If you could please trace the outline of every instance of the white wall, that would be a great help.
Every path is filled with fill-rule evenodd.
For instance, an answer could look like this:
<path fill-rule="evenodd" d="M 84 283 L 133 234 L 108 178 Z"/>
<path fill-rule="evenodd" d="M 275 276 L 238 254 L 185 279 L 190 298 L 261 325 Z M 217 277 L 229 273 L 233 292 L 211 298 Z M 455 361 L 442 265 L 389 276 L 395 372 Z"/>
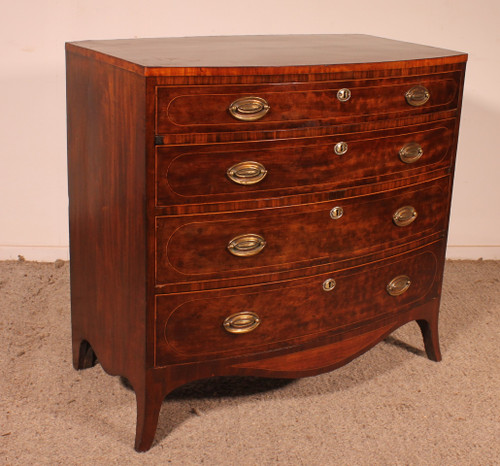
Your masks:
<path fill-rule="evenodd" d="M 202 35 L 320 33 L 363 33 L 457 50 L 469 53 L 450 233 L 448 256 L 454 258 L 500 258 L 500 93 L 497 86 L 500 73 L 500 35 L 498 25 L 500 6 L 499 0 L 421 0 L 417 2 L 398 0 L 307 0 L 210 0 L 18 0 L 2 3 L 0 25 L 0 259 L 15 259 L 19 253 L 32 260 L 68 259 L 66 162 L 64 42 L 73 40 Z"/>

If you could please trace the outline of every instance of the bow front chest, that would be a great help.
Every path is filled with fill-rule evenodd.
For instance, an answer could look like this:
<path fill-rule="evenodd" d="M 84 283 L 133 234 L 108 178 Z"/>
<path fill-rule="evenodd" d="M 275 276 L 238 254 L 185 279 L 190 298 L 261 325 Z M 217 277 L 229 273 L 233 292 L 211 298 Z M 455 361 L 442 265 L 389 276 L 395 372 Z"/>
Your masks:
<path fill-rule="evenodd" d="M 145 451 L 152 445 L 162 400 L 172 389 L 191 380 L 219 375 L 247 375 L 277 377 L 302 377 L 332 370 L 360 355 L 405 323 L 416 319 L 421 329 L 428 358 L 440 361 L 437 325 L 464 76 L 467 54 L 362 35 L 306 35 L 296 36 L 214 37 L 88 41 L 67 44 L 68 169 L 69 173 L 72 320 L 74 367 L 82 370 L 98 361 L 108 373 L 128 378 L 137 397 L 136 450 Z"/>

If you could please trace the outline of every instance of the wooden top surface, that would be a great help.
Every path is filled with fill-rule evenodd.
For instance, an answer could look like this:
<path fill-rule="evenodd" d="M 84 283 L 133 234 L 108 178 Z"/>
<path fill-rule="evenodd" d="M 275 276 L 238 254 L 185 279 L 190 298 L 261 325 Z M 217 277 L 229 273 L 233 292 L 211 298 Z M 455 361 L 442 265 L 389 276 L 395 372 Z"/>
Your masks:
<path fill-rule="evenodd" d="M 95 52 L 112 58 L 100 57 L 100 59 L 140 72 L 147 68 L 198 68 L 259 67 L 337 65 L 400 62 L 411 60 L 443 59 L 454 62 L 466 61 L 467 55 L 459 52 L 365 35 L 338 35 L 221 36 L 205 37 L 162 38 L 81 41 L 67 44 L 68 50 L 85 55 L 96 56 Z M 126 62 L 130 66 L 123 66 Z"/>

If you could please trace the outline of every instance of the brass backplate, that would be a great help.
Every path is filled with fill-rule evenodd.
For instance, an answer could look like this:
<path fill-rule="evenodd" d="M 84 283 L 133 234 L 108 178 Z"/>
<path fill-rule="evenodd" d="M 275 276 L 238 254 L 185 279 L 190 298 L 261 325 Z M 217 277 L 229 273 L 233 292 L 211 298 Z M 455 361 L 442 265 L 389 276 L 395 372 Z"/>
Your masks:
<path fill-rule="evenodd" d="M 407 226 L 414 222 L 418 215 L 416 209 L 412 206 L 408 205 L 399 208 L 394 212 L 393 217 L 393 221 L 397 226 L 402 227 Z"/>
<path fill-rule="evenodd" d="M 266 246 L 266 242 L 263 237 L 257 234 L 250 233 L 248 234 L 238 235 L 231 240 L 228 244 L 227 248 L 231 254 L 241 257 L 247 257 L 256 255 L 261 252 L 264 247 Z"/>
<path fill-rule="evenodd" d="M 254 330 L 260 325 L 261 321 L 258 315 L 253 312 L 246 311 L 234 314 L 228 317 L 224 320 L 223 325 L 224 329 L 230 333 L 239 334 L 246 333 L 250 332 Z"/>
<path fill-rule="evenodd" d="M 228 109 L 231 115 L 235 118 L 242 121 L 255 121 L 264 117 L 270 109 L 268 102 L 264 99 L 260 97 L 253 97 L 245 97 L 238 99 L 231 104 Z"/>
<path fill-rule="evenodd" d="M 411 285 L 411 281 L 409 277 L 405 275 L 401 275 L 392 279 L 387 285 L 386 289 L 389 295 L 393 296 L 397 296 L 401 295 L 407 291 Z"/>
<path fill-rule="evenodd" d="M 400 158 L 403 162 L 408 164 L 413 163 L 417 161 L 421 158 L 423 154 L 423 150 L 420 144 L 416 142 L 410 142 L 405 144 L 400 150 L 399 153 Z"/>
<path fill-rule="evenodd" d="M 263 165 L 258 162 L 250 161 L 245 161 L 236 164 L 231 167 L 227 170 L 227 175 L 230 180 L 238 184 L 243 185 L 252 185 L 258 183 L 264 179 L 267 174 L 267 171 Z"/>
<path fill-rule="evenodd" d="M 428 101 L 430 97 L 430 93 L 427 88 L 421 85 L 416 85 L 407 91 L 405 95 L 406 100 L 409 105 L 415 106 L 419 106 L 423 105 Z"/>

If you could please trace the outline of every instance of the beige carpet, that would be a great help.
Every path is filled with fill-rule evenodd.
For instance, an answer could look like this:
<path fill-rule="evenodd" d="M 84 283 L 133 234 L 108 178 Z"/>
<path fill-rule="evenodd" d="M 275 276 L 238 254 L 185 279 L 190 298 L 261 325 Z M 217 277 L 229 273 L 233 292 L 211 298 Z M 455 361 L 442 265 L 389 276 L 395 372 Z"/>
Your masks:
<path fill-rule="evenodd" d="M 366 354 L 339 370 L 316 377 L 291 381 L 245 378 L 224 378 L 202 381 L 181 388 L 168 397 L 162 408 L 156 440 L 149 453 L 139 454 L 133 450 L 136 411 L 134 395 L 120 378 L 106 375 L 99 366 L 77 373 L 71 363 L 68 263 L 1 262 L 0 270 L 0 465 L 57 464 L 294 465 L 500 465 L 500 366 L 499 362 L 500 262 L 488 261 L 447 262 L 441 314 L 441 340 L 443 361 L 435 364 L 425 358 L 419 329 L 415 323 L 408 324 Z"/>

